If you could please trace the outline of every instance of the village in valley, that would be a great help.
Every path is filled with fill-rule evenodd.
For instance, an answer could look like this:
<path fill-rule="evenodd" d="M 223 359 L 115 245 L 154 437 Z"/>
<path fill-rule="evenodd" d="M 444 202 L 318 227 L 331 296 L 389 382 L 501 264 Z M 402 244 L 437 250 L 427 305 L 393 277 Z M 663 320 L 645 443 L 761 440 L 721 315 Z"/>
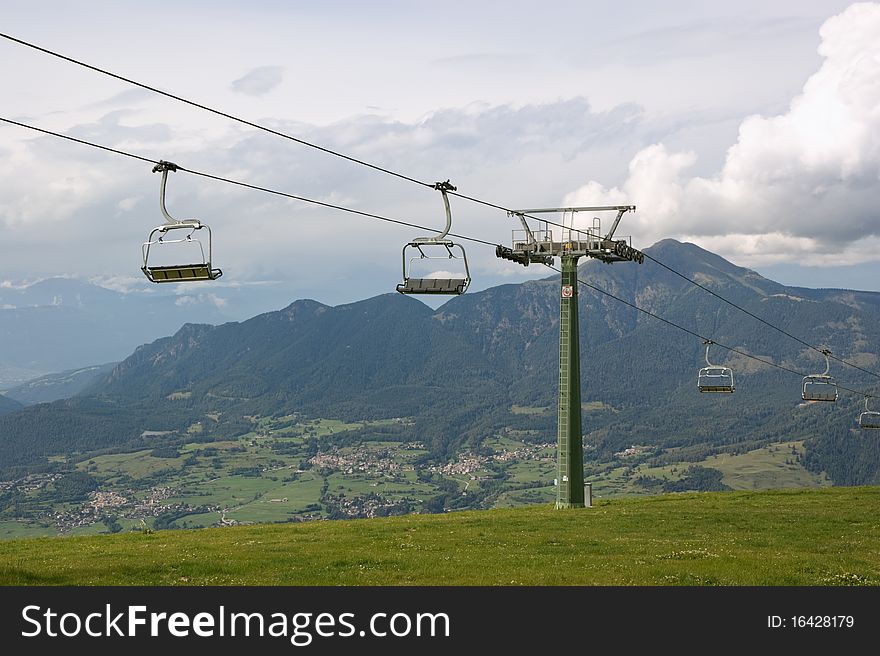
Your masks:
<path fill-rule="evenodd" d="M 463 451 L 444 463 L 431 458 L 425 443 L 411 437 L 415 424 L 409 417 L 351 422 L 292 414 L 279 417 L 249 417 L 254 429 L 234 438 L 213 438 L 201 422 L 191 425 L 185 436 L 153 430 L 142 436 L 152 446 L 134 451 L 105 451 L 53 458 L 54 471 L 30 474 L 15 480 L 0 481 L 0 539 L 25 536 L 93 534 L 376 517 L 554 503 L 557 446 L 544 431 L 506 428 L 484 438 L 479 448 Z M 803 441 L 766 445 L 743 454 L 711 455 L 700 461 L 676 462 L 675 450 L 632 444 L 603 461 L 590 457 L 595 449 L 588 434 L 584 439 L 586 470 L 595 498 L 653 494 L 665 486 L 671 491 L 692 473 L 711 473 L 735 489 L 758 489 L 778 484 L 780 475 L 790 487 L 818 487 L 830 484 L 827 478 L 807 472 L 800 463 Z M 512 407 L 512 414 L 547 413 L 549 409 Z"/>
<path fill-rule="evenodd" d="M 163 446 L 126 453 L 100 453 L 67 458 L 63 464 L 75 471 L 32 474 L 17 480 L 0 481 L 0 496 L 4 509 L 0 522 L 0 536 L 74 534 L 240 525 L 258 522 L 292 522 L 342 518 L 359 518 L 434 511 L 438 498 L 458 497 L 451 505 L 465 508 L 513 504 L 534 500 L 534 495 L 517 500 L 517 492 L 541 490 L 540 500 L 552 499 L 556 446 L 548 441 L 524 442 L 509 434 L 489 439 L 479 454 L 466 453 L 443 465 L 429 463 L 424 443 L 414 441 L 396 442 L 370 438 L 370 428 L 410 427 L 410 420 L 403 418 L 353 423 L 293 416 L 260 419 L 255 430 L 235 439 Z M 168 439 L 166 432 L 153 431 L 142 437 L 158 440 Z"/>

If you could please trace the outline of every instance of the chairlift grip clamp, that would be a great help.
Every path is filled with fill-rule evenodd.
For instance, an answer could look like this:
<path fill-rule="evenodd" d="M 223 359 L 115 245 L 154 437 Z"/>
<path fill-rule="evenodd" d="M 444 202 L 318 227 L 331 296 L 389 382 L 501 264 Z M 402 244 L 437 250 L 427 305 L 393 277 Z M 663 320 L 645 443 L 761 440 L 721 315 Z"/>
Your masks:
<path fill-rule="evenodd" d="M 446 182 L 435 182 L 433 186 L 434 189 L 440 191 L 457 191 L 457 187 L 456 187 L 451 184 L 448 178 Z"/>
<path fill-rule="evenodd" d="M 161 160 L 153 167 L 152 172 L 161 172 L 168 171 L 175 172 L 179 170 L 179 166 L 171 162 L 163 160 Z"/>

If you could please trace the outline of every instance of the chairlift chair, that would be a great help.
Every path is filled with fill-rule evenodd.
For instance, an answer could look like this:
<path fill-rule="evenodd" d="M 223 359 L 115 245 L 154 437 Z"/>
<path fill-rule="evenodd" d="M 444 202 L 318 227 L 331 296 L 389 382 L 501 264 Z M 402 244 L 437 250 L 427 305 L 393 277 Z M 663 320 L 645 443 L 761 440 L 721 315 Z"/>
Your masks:
<path fill-rule="evenodd" d="M 876 411 L 871 411 L 868 407 L 869 396 L 865 396 L 865 411 L 860 414 L 859 419 L 859 425 L 861 429 L 868 430 L 880 430 L 880 412 Z"/>
<path fill-rule="evenodd" d="M 709 357 L 709 350 L 711 345 L 715 343 L 710 340 L 705 340 L 706 354 L 705 356 L 707 367 L 701 368 L 698 375 L 698 388 L 700 393 L 733 393 L 735 390 L 733 372 L 731 368 L 711 364 Z"/>
<path fill-rule="evenodd" d="M 825 357 L 826 363 L 826 367 L 824 373 L 805 376 L 803 379 L 803 385 L 802 398 L 806 401 L 837 402 L 838 397 L 838 388 L 835 379 L 829 375 L 830 365 L 829 356 L 832 352 L 826 348 L 821 351 Z"/>
<path fill-rule="evenodd" d="M 167 222 L 153 229 L 147 240 L 142 246 L 143 263 L 142 270 L 149 281 L 157 283 L 214 280 L 222 276 L 222 271 L 212 267 L 211 259 L 212 251 L 211 231 L 209 227 L 197 219 L 178 220 L 169 214 L 165 205 L 165 193 L 168 171 L 174 172 L 179 168 L 171 162 L 161 161 L 153 168 L 153 172 L 162 172 L 160 187 L 160 209 Z M 177 265 L 155 265 L 156 248 L 182 244 L 197 247 L 200 257 L 197 262 Z M 167 239 L 171 230 L 189 230 L 188 234 L 178 239 Z M 201 241 L 193 236 L 196 232 L 205 229 L 207 250 Z M 194 247 L 186 250 L 195 251 Z M 154 257 L 151 261 L 151 251 Z"/>
<path fill-rule="evenodd" d="M 402 250 L 403 282 L 395 286 L 398 292 L 406 294 L 436 294 L 459 295 L 465 292 L 471 281 L 466 254 L 462 246 L 446 238 L 451 228 L 452 218 L 447 192 L 457 190 L 448 181 L 438 182 L 433 187 L 442 193 L 446 214 L 446 226 L 442 233 L 432 237 L 419 237 L 406 244 Z M 424 260 L 443 261 L 448 264 L 455 263 L 462 275 L 444 278 L 414 277 L 413 266 L 416 261 L 423 265 Z"/>

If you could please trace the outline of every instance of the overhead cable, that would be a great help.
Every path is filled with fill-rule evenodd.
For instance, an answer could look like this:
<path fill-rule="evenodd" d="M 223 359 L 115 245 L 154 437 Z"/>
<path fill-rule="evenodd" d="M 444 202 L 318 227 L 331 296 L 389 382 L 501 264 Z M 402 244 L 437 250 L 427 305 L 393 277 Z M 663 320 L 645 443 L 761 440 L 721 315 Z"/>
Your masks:
<path fill-rule="evenodd" d="M 323 152 L 423 186 L 433 187 L 433 185 L 391 170 L 322 146 L 231 114 L 146 84 L 49 49 L 12 36 L 1 32 L 0 37 L 27 47 L 113 78 L 200 109 L 228 119 Z"/>
<path fill-rule="evenodd" d="M 367 212 L 312 199 L 212 174 L 178 166 L 178 170 L 202 177 L 304 202 L 387 222 L 430 231 L 432 228 Z M 157 160 L 38 127 L 0 116 L 0 121 L 50 136 L 153 164 L 159 164 L 161 160 Z M 705 342 L 708 338 L 625 300 L 611 293 L 578 278 L 579 283 L 649 316 L 700 339 Z M 741 350 L 723 344 L 714 340 L 710 340 L 717 345 L 730 351 L 765 364 L 801 376 L 805 374 L 753 355 Z M 458 234 L 448 233 L 457 238 L 494 247 L 498 244 L 481 239 Z M 875 396 L 839 385 L 837 388 L 870 398 Z M 560 274 L 559 269 L 551 265 L 544 265 Z"/>
<path fill-rule="evenodd" d="M 432 184 L 323 146 L 209 106 L 163 90 L 27 41 L 4 33 L 0 33 L 2 38 L 149 91 L 248 126 L 375 170 L 428 188 L 434 188 Z M 649 254 L 643 253 L 646 257 L 667 270 L 771 328 L 811 349 L 823 354 L 825 350 L 803 340 L 724 297 L 696 281 L 670 267 Z M 449 194 L 465 200 L 513 214 L 518 212 L 502 205 L 450 190 Z M 829 358 L 880 379 L 879 374 L 830 353 Z M 550 225 L 567 227 L 561 224 L 529 215 L 523 213 L 524 217 L 544 221 Z M 345 211 L 351 211 L 346 208 L 325 204 L 326 206 Z M 301 197 L 289 196 L 300 200 L 322 204 Z M 260 189 L 272 193 L 277 193 L 270 190 Z M 372 216 L 379 219 L 386 220 L 381 217 Z M 223 181 L 239 184 L 228 180 Z"/>
<path fill-rule="evenodd" d="M 187 172 L 194 175 L 291 199 L 357 215 L 396 224 L 433 232 L 432 228 L 355 209 L 268 188 L 232 179 L 209 173 L 178 166 L 177 170 Z M 0 116 L 0 121 L 65 140 L 153 164 L 159 164 L 160 160 L 153 159 L 49 130 L 6 118 Z M 461 239 L 495 247 L 498 244 L 481 239 L 450 233 L 450 235 Z"/>
<path fill-rule="evenodd" d="M 577 278 L 578 283 L 592 290 L 609 297 L 633 309 L 684 332 L 705 342 L 710 341 L 714 344 L 729 351 L 772 367 L 803 377 L 809 375 L 754 355 L 711 339 L 652 312 L 627 301 L 616 295 L 581 279 Z M 875 396 L 837 384 L 837 388 L 866 397 L 873 398 Z M 561 270 L 551 265 L 544 265 L 549 268 L 561 274 Z"/>

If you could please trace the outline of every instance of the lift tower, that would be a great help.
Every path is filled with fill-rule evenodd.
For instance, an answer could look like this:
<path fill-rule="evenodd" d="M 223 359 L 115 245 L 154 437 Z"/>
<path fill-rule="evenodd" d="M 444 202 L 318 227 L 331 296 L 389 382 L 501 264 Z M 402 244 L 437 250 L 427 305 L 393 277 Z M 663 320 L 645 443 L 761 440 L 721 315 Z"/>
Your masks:
<path fill-rule="evenodd" d="M 508 212 L 522 221 L 523 230 L 514 230 L 512 248 L 498 246 L 495 253 L 498 257 L 511 260 L 526 266 L 533 262 L 551 265 L 555 256 L 561 259 L 558 416 L 557 441 L 557 509 L 584 507 L 583 452 L 581 420 L 577 261 L 582 257 L 596 258 L 608 264 L 623 261 L 643 262 L 645 255 L 630 246 L 630 238 L 614 239 L 614 234 L 624 213 L 635 210 L 635 206 L 613 206 L 527 209 Z M 580 212 L 603 212 L 616 210 L 617 214 L 608 233 L 603 236 L 600 217 L 592 217 L 592 225 L 575 228 L 575 217 Z M 527 221 L 534 213 L 562 213 L 562 223 L 554 224 L 538 219 L 534 229 Z M 566 225 L 566 216 L 570 216 L 570 225 Z"/>

